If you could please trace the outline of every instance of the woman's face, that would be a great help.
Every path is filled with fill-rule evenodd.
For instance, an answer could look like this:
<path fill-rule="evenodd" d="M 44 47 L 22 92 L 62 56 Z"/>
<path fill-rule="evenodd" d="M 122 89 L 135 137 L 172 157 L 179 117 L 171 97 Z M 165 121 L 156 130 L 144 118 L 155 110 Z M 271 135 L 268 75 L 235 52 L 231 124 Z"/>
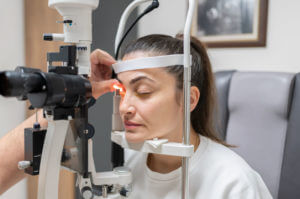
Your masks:
<path fill-rule="evenodd" d="M 126 138 L 128 142 L 136 143 L 155 138 L 165 138 L 171 141 L 180 142 L 182 133 L 182 106 L 181 99 L 176 99 L 176 78 L 161 68 L 151 69 L 145 69 L 123 72 L 118 74 L 118 78 L 125 88 L 126 92 L 121 101 L 120 106 L 120 112 L 126 131 Z M 140 52 L 136 52 L 125 56 L 122 60 L 129 60 L 143 57 L 147 57 L 147 54 Z"/>

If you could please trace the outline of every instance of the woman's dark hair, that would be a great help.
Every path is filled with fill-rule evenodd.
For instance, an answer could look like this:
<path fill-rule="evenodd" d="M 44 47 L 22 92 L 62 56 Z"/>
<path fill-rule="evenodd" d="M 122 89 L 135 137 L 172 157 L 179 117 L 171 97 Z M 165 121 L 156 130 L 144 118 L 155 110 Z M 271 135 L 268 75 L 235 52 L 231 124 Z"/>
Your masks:
<path fill-rule="evenodd" d="M 198 133 L 226 146 L 231 146 L 224 143 L 215 132 L 213 122 L 213 116 L 215 105 L 215 87 L 213 74 L 210 61 L 205 47 L 199 40 L 194 37 L 191 37 L 191 53 L 192 57 L 191 76 L 191 86 L 196 86 L 200 92 L 200 98 L 197 105 L 191 114 L 191 123 L 194 130 Z M 181 34 L 175 38 L 165 35 L 149 35 L 138 39 L 129 44 L 124 50 L 123 55 L 124 55 L 140 51 L 147 53 L 151 56 L 155 56 L 175 54 L 183 54 L 183 35 Z M 164 69 L 176 77 L 177 87 L 181 92 L 183 89 L 183 66 L 169 66 Z"/>

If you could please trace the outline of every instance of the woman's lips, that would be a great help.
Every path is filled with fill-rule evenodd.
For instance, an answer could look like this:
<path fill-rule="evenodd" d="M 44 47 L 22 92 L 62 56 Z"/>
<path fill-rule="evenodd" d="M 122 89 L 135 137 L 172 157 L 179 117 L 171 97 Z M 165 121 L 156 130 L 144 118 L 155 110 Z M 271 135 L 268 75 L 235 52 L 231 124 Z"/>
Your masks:
<path fill-rule="evenodd" d="M 134 129 L 143 125 L 136 123 L 129 121 L 124 121 L 125 128 L 129 130 L 130 130 Z"/>

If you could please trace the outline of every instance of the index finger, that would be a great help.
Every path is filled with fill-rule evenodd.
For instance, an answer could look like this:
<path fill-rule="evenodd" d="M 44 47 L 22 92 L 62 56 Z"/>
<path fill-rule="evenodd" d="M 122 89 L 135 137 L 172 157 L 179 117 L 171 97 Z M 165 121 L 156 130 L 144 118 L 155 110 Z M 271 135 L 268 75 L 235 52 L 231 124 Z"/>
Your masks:
<path fill-rule="evenodd" d="M 91 54 L 90 59 L 92 65 L 102 64 L 103 65 L 110 66 L 115 63 L 116 63 L 116 61 L 111 55 L 104 51 L 99 49 L 94 50 Z"/>

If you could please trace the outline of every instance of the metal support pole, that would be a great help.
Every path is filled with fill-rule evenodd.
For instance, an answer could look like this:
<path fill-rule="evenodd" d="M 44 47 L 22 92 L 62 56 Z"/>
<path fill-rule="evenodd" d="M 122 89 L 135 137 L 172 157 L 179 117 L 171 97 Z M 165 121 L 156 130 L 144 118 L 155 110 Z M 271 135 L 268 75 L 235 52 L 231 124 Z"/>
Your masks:
<path fill-rule="evenodd" d="M 191 74 L 191 68 L 190 47 L 190 39 L 191 27 L 193 16 L 195 10 L 196 0 L 189 0 L 189 8 L 186 21 L 184 32 L 184 106 L 184 127 L 183 142 L 186 146 L 190 144 L 190 96 Z M 189 158 L 183 158 L 182 161 L 182 199 L 189 199 Z"/>
<path fill-rule="evenodd" d="M 184 81 L 185 79 L 184 88 L 184 94 L 185 98 L 184 99 L 185 103 L 185 107 L 184 116 L 185 116 L 184 123 L 184 128 L 183 141 L 185 145 L 189 145 L 190 143 L 190 122 L 189 124 L 190 118 L 190 105 L 189 101 L 190 97 L 190 67 L 186 68 L 184 68 Z M 187 157 L 183 157 L 182 160 L 182 199 L 188 199 L 189 197 L 189 173 L 188 175 L 189 167 L 189 158 Z"/>

